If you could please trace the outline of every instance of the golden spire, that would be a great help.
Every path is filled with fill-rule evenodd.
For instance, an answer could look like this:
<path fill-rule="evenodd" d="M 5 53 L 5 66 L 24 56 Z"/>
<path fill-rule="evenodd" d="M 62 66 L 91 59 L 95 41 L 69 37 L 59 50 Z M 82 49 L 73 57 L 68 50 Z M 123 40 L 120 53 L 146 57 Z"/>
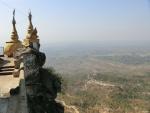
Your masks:
<path fill-rule="evenodd" d="M 18 40 L 18 34 L 16 28 L 15 24 L 16 26 L 15 14 L 15 9 L 13 12 L 13 21 L 12 19 L 13 29 L 11 35 L 11 41 L 6 42 L 4 48 L 4 54 L 9 57 L 12 57 L 14 53 L 17 49 L 22 47 L 22 45 L 21 41 Z"/>
<path fill-rule="evenodd" d="M 38 48 L 37 44 L 38 46 L 39 42 L 39 41 L 37 33 L 37 29 L 35 28 L 33 28 L 32 21 L 32 15 L 30 11 L 29 13 L 29 17 L 28 15 L 29 23 L 28 29 L 26 37 L 23 41 L 23 43 L 22 43 L 24 47 L 29 47 L 30 43 L 34 43 L 34 46 L 37 46 L 35 48 Z"/>
<path fill-rule="evenodd" d="M 13 41 L 17 41 L 18 39 L 18 34 L 16 28 L 15 24 L 16 26 L 15 14 L 15 9 L 13 12 L 13 21 L 12 19 L 13 29 L 11 34 L 11 38 Z"/>
<path fill-rule="evenodd" d="M 29 20 L 29 24 L 27 33 L 27 37 L 25 38 L 29 38 L 31 34 L 33 31 L 32 19 L 32 15 L 30 10 L 28 18 Z"/>

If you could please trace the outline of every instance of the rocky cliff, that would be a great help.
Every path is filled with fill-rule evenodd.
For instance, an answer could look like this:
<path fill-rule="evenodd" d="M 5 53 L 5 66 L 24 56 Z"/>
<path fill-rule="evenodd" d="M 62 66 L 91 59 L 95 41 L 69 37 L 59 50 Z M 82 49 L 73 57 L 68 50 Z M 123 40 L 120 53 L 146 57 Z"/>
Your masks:
<path fill-rule="evenodd" d="M 58 76 L 59 75 L 52 70 L 45 69 L 41 67 L 44 65 L 46 58 L 45 54 L 34 49 L 30 47 L 22 49 L 19 49 L 15 54 L 15 58 L 17 59 L 16 64 L 16 65 L 20 65 L 18 64 L 23 61 L 24 67 L 25 85 L 27 97 L 27 102 L 29 113 L 64 113 L 64 106 L 58 102 L 55 101 L 56 97 L 57 97 L 57 93 L 61 91 L 61 78 Z"/>

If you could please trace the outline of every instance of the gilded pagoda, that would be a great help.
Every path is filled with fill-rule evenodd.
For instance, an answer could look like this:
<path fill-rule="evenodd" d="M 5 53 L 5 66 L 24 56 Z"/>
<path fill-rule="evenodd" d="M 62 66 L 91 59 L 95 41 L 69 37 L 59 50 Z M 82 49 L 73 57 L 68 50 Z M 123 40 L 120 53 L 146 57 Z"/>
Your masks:
<path fill-rule="evenodd" d="M 8 57 L 13 57 L 13 55 L 16 51 L 16 50 L 20 48 L 24 48 L 28 47 L 32 45 L 33 48 L 37 50 L 39 50 L 40 45 L 39 40 L 37 34 L 37 29 L 33 27 L 32 20 L 32 15 L 30 11 L 29 13 L 29 17 L 28 15 L 29 23 L 29 24 L 26 37 L 25 38 L 23 41 L 23 42 L 19 40 L 19 38 L 16 27 L 15 13 L 15 9 L 13 12 L 13 18 L 12 23 L 13 27 L 11 35 L 11 37 L 10 41 L 7 41 L 4 46 L 4 55 Z"/>

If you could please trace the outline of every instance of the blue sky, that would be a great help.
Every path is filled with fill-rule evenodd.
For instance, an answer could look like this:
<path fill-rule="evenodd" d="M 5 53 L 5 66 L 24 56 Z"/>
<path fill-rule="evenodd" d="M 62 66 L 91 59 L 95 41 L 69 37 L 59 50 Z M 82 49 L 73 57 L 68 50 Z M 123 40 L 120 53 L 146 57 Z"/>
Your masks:
<path fill-rule="evenodd" d="M 5 41 L 9 41 L 12 27 L 11 22 L 12 18 L 12 14 L 13 8 L 16 8 L 16 14 L 17 28 L 20 40 L 24 39 L 27 30 L 28 22 L 27 17 L 29 9 L 31 9 L 33 16 L 33 22 L 34 26 L 38 29 L 39 33 L 38 34 L 42 44 L 61 43 L 66 42 L 81 41 L 79 42 L 92 41 L 103 42 L 103 41 L 107 42 L 114 41 L 142 41 L 142 40 L 150 42 L 150 0 L 0 0 L 0 12 L 1 16 L 0 25 L 0 36 L 1 40 L 0 44 L 3 45 Z"/>

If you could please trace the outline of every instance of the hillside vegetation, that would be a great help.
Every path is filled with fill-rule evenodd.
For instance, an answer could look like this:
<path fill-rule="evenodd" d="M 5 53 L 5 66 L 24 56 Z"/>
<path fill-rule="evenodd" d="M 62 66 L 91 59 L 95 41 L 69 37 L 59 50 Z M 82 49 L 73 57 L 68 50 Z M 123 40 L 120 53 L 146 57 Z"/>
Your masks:
<path fill-rule="evenodd" d="M 65 55 L 53 56 L 49 57 L 49 64 L 55 68 L 62 76 L 63 80 L 63 91 L 59 94 L 58 99 L 65 101 L 66 104 L 74 106 L 82 113 L 149 113 L 150 111 L 150 56 L 148 52 L 120 52 L 111 52 L 111 54 L 102 53 L 96 52 L 91 54 L 90 52 L 87 54 Z"/>

